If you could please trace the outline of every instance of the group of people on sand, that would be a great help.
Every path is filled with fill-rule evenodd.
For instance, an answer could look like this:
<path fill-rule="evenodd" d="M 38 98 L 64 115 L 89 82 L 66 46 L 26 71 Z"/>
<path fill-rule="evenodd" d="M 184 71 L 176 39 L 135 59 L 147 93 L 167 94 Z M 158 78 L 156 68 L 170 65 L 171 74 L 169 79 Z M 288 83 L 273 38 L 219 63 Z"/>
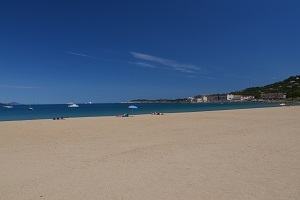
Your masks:
<path fill-rule="evenodd" d="M 151 115 L 163 115 L 163 113 L 156 112 L 152 112 Z"/>
<path fill-rule="evenodd" d="M 152 112 L 151 115 L 163 115 L 163 113 L 157 112 Z M 129 114 L 122 114 L 124 115 L 119 115 L 115 117 L 129 117 Z"/>
<path fill-rule="evenodd" d="M 58 116 L 57 118 L 53 118 L 53 120 L 64 120 L 64 117 L 60 117 L 60 119 Z"/>
<path fill-rule="evenodd" d="M 124 114 L 123 115 L 119 115 L 116 117 L 129 117 L 129 114 Z"/>

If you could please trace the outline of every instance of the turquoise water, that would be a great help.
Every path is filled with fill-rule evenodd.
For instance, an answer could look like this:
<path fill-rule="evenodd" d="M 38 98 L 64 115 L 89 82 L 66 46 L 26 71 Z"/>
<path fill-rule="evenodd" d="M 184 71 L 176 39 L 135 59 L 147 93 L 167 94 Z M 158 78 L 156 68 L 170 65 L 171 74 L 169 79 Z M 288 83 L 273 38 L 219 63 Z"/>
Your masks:
<path fill-rule="evenodd" d="M 15 106 L 10 109 L 0 107 L 0 121 L 30 120 L 39 119 L 51 119 L 59 117 L 69 118 L 78 117 L 110 116 L 115 116 L 125 114 L 125 113 L 137 115 L 142 114 L 149 114 L 154 111 L 164 113 L 194 112 L 205 111 L 223 110 L 240 109 L 271 107 L 278 106 L 277 104 L 257 103 L 223 103 L 225 104 L 217 103 L 193 104 L 163 103 L 141 103 L 135 104 L 139 109 L 128 109 L 128 106 L 133 104 L 109 103 L 102 103 L 100 104 L 77 104 L 80 106 L 77 108 L 70 108 L 65 104 L 37 105 L 32 105 L 33 111 L 28 110 L 28 105 L 21 105 Z"/>

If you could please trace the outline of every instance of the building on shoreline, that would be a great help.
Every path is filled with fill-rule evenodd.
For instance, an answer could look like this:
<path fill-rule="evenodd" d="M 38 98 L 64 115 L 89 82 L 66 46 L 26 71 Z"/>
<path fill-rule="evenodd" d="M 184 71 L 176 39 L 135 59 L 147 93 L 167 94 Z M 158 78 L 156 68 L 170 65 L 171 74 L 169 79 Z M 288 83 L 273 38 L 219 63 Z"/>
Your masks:
<path fill-rule="evenodd" d="M 286 99 L 286 94 L 284 93 L 262 93 L 261 95 L 261 99 Z"/>
<path fill-rule="evenodd" d="M 261 98 L 258 97 L 257 99 L 252 95 L 229 94 L 219 94 L 201 95 L 197 95 L 193 97 L 184 98 L 180 99 L 165 99 L 151 100 L 143 99 L 133 100 L 129 102 L 131 103 L 219 103 L 240 102 L 260 102 L 269 101 L 267 102 L 273 101 L 275 102 L 279 100 L 286 99 L 286 94 L 284 93 L 261 93 Z M 124 103 L 129 103 L 127 102 L 121 102 Z"/>
<path fill-rule="evenodd" d="M 226 102 L 250 102 L 259 101 L 252 95 L 244 95 L 226 94 L 213 94 L 209 95 L 198 95 L 188 100 L 192 103 L 216 103 L 221 102 L 219 103 Z M 286 93 L 261 93 L 261 96 L 260 101 L 271 100 L 281 100 L 286 99 Z"/>
<path fill-rule="evenodd" d="M 241 95 L 227 94 L 212 94 L 210 95 L 198 95 L 194 97 L 190 97 L 189 100 L 192 103 L 215 103 L 222 102 L 220 103 L 227 102 L 239 102 L 250 101 L 254 101 L 255 99 L 255 97 L 250 95 L 245 96 Z"/>

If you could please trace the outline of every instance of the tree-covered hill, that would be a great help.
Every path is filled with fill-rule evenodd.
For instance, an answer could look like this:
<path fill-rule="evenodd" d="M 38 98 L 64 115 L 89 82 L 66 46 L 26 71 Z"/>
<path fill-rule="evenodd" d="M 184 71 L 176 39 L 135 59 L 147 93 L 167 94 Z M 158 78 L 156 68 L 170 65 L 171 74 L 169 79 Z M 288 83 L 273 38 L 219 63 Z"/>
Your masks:
<path fill-rule="evenodd" d="M 261 93 L 285 93 L 287 94 L 287 98 L 295 98 L 300 97 L 300 75 L 296 75 L 298 76 L 292 76 L 282 81 L 271 84 L 261 87 L 253 87 L 244 89 L 244 90 L 233 92 L 233 94 L 248 95 L 253 95 L 257 98 L 260 98 Z"/>

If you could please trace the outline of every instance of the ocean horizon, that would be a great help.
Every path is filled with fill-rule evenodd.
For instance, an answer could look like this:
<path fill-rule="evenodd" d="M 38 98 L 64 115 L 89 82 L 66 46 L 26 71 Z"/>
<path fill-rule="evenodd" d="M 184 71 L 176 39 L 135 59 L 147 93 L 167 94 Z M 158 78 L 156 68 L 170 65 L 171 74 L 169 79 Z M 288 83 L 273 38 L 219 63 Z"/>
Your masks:
<path fill-rule="evenodd" d="M 152 112 L 169 113 L 194 112 L 208 111 L 223 110 L 246 109 L 256 108 L 273 107 L 279 106 L 278 104 L 268 103 L 199 103 L 195 104 L 183 103 L 134 103 L 136 104 L 128 103 L 97 103 L 93 104 L 79 104 L 78 103 L 79 107 L 72 108 L 68 107 L 68 104 L 51 104 L 31 105 L 30 108 L 33 108 L 33 110 L 29 110 L 29 105 L 16 105 L 9 109 L 1 106 L 0 111 L 0 121 L 8 121 L 31 120 L 45 119 L 62 118 L 92 117 L 109 116 L 116 116 L 126 114 L 132 115 L 151 114 Z M 135 105 L 139 108 L 135 109 L 131 109 L 127 107 L 131 105 Z"/>

